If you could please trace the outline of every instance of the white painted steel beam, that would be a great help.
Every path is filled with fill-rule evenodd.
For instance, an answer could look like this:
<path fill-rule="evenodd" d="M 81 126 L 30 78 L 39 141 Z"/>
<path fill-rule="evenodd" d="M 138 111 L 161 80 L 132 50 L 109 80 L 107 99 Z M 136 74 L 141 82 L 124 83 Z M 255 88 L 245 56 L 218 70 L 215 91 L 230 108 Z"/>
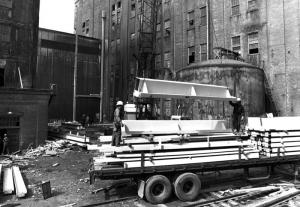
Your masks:
<path fill-rule="evenodd" d="M 226 127 L 226 120 L 125 120 L 123 121 L 125 133 L 122 133 L 122 135 L 145 134 L 200 134 L 206 132 L 228 132 L 228 129 Z"/>
<path fill-rule="evenodd" d="M 140 98 L 148 98 L 146 97 L 155 98 L 193 98 L 213 100 L 221 100 L 225 101 L 236 100 L 236 97 L 231 96 L 229 91 L 227 87 L 223 86 L 210 85 L 206 84 L 201 84 L 185 82 L 173 81 L 162 80 L 142 78 L 138 78 L 139 82 L 138 90 L 134 90 L 134 96 Z"/>

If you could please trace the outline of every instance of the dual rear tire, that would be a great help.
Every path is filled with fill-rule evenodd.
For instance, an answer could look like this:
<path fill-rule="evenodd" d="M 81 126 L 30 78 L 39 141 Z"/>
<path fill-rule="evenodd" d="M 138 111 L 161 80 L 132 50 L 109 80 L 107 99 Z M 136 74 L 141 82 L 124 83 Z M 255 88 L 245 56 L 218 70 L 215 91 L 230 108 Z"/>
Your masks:
<path fill-rule="evenodd" d="M 145 197 L 150 203 L 157 204 L 166 202 L 171 196 L 173 187 L 174 187 L 174 191 L 176 195 L 180 200 L 185 201 L 191 201 L 196 199 L 198 195 L 201 188 L 201 184 L 200 180 L 196 174 L 192 173 L 184 173 L 176 177 L 173 186 L 170 181 L 166 176 L 160 175 L 156 175 L 152 176 L 146 181 L 145 190 Z"/>

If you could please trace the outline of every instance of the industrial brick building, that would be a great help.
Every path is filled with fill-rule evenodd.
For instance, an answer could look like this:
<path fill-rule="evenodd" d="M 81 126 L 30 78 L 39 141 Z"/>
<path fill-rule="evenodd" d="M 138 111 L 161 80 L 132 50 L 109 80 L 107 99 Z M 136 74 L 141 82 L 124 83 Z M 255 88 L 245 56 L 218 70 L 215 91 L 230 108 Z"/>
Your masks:
<path fill-rule="evenodd" d="M 32 146 L 37 146 L 43 143 L 47 137 L 48 109 L 48 104 L 51 92 L 49 88 L 45 89 L 40 89 L 36 87 L 36 74 L 35 72 L 37 61 L 38 30 L 39 16 L 39 0 L 24 0 L 20 1 L 6 0 L 0 0 L 0 131 L 1 138 L 3 133 L 7 133 L 10 152 L 12 152 Z"/>
<path fill-rule="evenodd" d="M 101 10 L 106 11 L 105 28 L 105 39 L 106 45 L 105 64 L 107 81 L 105 90 L 111 92 L 106 95 L 111 102 L 118 98 L 129 100 L 133 85 L 133 79 L 135 75 L 167 79 L 175 79 L 177 73 L 187 67 L 198 64 L 209 59 L 219 59 L 228 55 L 240 56 L 238 59 L 256 66 L 264 71 L 265 75 L 263 89 L 266 93 L 266 109 L 280 115 L 300 115 L 299 99 L 298 69 L 299 65 L 299 16 L 298 12 L 299 0 L 277 0 L 273 1 L 265 0 L 198 0 L 140 0 L 124 0 L 120 1 L 114 0 L 92 1 L 76 0 L 75 25 L 79 34 L 97 38 L 101 38 Z M 146 33 L 153 48 L 147 47 L 143 41 Z M 148 51 L 146 59 L 142 54 L 146 49 L 152 49 L 152 53 Z M 148 69 L 143 65 L 143 61 L 148 63 Z M 229 54 L 227 50 L 237 52 Z M 121 89 L 125 89 L 126 94 L 122 93 Z M 240 96 L 243 91 L 235 95 Z M 251 99 L 256 97 L 247 97 Z"/>

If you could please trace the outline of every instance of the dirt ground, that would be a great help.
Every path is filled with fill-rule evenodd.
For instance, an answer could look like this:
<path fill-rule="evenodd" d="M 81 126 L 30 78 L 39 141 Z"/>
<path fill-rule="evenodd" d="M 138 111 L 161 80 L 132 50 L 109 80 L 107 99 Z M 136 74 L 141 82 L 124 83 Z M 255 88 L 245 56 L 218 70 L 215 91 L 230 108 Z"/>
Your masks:
<path fill-rule="evenodd" d="M 84 206 L 102 202 L 106 200 L 116 199 L 124 197 L 135 196 L 135 186 L 127 186 L 127 191 L 112 191 L 107 194 L 100 192 L 96 194 L 91 193 L 93 190 L 108 186 L 114 181 L 102 181 L 96 180 L 95 185 L 90 185 L 88 172 L 89 166 L 89 161 L 95 154 L 79 148 L 76 150 L 68 151 L 53 157 L 44 157 L 42 156 L 34 160 L 29 161 L 28 166 L 22 167 L 20 168 L 28 190 L 27 198 L 18 199 L 13 195 L 5 196 L 7 195 L 0 194 L 0 206 L 11 206 L 46 207 L 53 207 L 71 204 L 77 204 L 73 206 Z M 41 183 L 44 181 L 50 181 L 52 192 L 52 197 L 44 200 L 41 188 Z"/>
<path fill-rule="evenodd" d="M 120 202 L 98 205 L 100 203 L 117 199 L 136 196 L 137 188 L 135 184 L 129 183 L 122 187 L 110 190 L 108 193 L 100 192 L 92 194 L 93 190 L 108 186 L 116 182 L 122 182 L 127 181 L 110 181 L 96 180 L 95 185 L 90 185 L 88 172 L 89 166 L 89 160 L 97 154 L 87 151 L 79 147 L 53 157 L 47 157 L 41 156 L 33 160 L 29 160 L 28 165 L 21 167 L 21 169 L 26 185 L 28 189 L 28 193 L 26 197 L 18 200 L 15 195 L 6 196 L 0 193 L 0 206 L 3 207 L 23 206 L 28 207 L 53 207 L 74 204 L 69 206 L 125 206 L 149 207 L 154 206 L 137 198 L 133 198 Z M 244 179 L 242 170 L 229 171 L 218 173 L 210 173 L 203 175 L 199 174 L 204 189 L 211 190 L 215 188 L 217 190 L 223 189 L 224 190 L 240 186 L 245 186 L 249 184 Z M 41 185 L 42 181 L 51 181 L 52 197 L 44 199 L 42 194 Z M 165 206 L 183 206 L 173 195 L 174 198 L 169 201 Z"/>

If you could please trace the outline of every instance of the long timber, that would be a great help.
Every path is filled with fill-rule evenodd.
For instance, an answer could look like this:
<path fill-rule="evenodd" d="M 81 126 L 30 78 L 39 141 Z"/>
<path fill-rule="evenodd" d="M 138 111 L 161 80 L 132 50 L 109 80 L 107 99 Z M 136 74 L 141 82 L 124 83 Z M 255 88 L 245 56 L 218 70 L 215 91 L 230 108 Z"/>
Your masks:
<path fill-rule="evenodd" d="M 96 170 L 92 162 L 90 172 L 91 182 L 93 182 L 96 177 L 103 179 L 110 179 L 129 178 L 134 176 L 138 178 L 138 177 L 142 177 L 159 173 L 164 174 L 187 172 L 198 172 L 213 171 L 233 169 L 238 169 L 256 167 L 273 166 L 283 164 L 292 164 L 299 163 L 300 157 L 298 154 L 293 156 L 277 157 L 270 157 L 262 156 L 259 158 L 244 160 L 219 161 L 215 162 L 199 163 L 179 165 L 178 164 L 165 166 L 147 167 L 125 168 L 121 166 L 113 166 L 109 168 L 101 168 L 101 170 Z"/>

